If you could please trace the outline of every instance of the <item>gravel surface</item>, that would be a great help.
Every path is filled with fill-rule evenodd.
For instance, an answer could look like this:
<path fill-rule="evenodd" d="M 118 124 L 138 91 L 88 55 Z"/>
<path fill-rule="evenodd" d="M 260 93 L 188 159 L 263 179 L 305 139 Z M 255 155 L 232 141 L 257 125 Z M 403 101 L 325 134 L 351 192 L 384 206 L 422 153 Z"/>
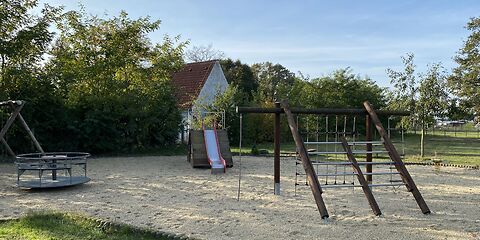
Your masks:
<path fill-rule="evenodd" d="M 154 156 L 148 157 L 96 158 L 89 161 L 88 174 L 93 180 L 84 185 L 60 189 L 38 191 L 16 189 L 16 174 L 14 164 L 0 164 L 0 218 L 14 218 L 33 210 L 55 210 L 82 213 L 110 221 L 125 223 L 202 239 L 388 239 L 480 239 L 480 171 L 476 170 L 446 167 L 438 168 L 430 166 L 407 166 L 433 214 L 423 216 L 412 195 L 403 188 L 374 188 L 373 192 L 383 213 L 381 217 L 374 216 L 361 189 L 326 189 L 323 196 L 331 217 L 327 222 L 321 220 L 309 188 L 302 184 L 294 195 L 295 165 L 292 159 L 282 159 L 282 194 L 278 196 L 273 195 L 273 159 L 260 157 L 243 157 L 241 198 L 237 202 L 238 175 L 239 171 L 238 162 L 223 175 L 211 175 L 209 169 L 192 169 L 183 156 Z M 344 182 L 339 176 L 338 182 Z"/>

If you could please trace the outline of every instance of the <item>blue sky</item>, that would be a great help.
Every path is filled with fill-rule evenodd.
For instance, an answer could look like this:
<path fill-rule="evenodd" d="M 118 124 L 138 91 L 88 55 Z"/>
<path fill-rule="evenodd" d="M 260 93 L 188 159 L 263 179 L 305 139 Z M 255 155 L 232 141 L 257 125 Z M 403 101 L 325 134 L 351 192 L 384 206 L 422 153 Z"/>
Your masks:
<path fill-rule="evenodd" d="M 294 72 L 300 71 L 311 78 L 326 75 L 339 68 L 351 67 L 356 74 L 367 75 L 382 86 L 390 86 L 386 72 L 387 68 L 399 70 L 403 67 L 400 57 L 409 52 L 414 53 L 418 71 L 425 71 L 428 63 L 441 62 L 449 70 L 456 65 L 452 59 L 469 34 L 464 27 L 470 18 L 480 16 L 480 0 L 452 1 L 433 0 L 425 1 L 291 1 L 282 0 L 272 1 L 251 0 L 245 1 L 189 0 L 160 1 L 148 0 L 123 1 L 117 0 L 82 0 L 78 1 L 56 0 L 42 0 L 41 3 L 48 3 L 55 6 L 64 5 L 67 10 L 78 9 L 78 3 L 82 3 L 88 13 L 99 15 L 116 15 L 122 10 L 127 11 L 132 18 L 148 15 L 162 21 L 160 30 L 150 35 L 153 42 L 160 42 L 165 33 L 171 36 L 180 35 L 183 40 L 190 40 L 192 45 L 207 45 L 212 44 L 214 48 L 224 52 L 226 56 L 249 64 L 268 61 L 281 64 Z"/>

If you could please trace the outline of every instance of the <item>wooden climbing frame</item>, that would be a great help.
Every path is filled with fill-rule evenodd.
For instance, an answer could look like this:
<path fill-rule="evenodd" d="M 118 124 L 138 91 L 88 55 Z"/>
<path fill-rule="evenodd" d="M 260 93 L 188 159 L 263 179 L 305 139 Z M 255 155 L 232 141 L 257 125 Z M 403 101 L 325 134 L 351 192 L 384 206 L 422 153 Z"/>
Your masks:
<path fill-rule="evenodd" d="M 8 101 L 0 102 L 0 107 L 11 108 L 11 114 L 2 128 L 0 132 L 0 140 L 4 146 L 6 150 L 12 157 L 16 157 L 16 155 L 10 147 L 7 142 L 5 138 L 6 133 L 12 125 L 16 118 L 18 119 L 25 130 L 30 137 L 34 144 L 36 148 L 40 153 L 44 153 L 44 151 L 37 140 L 24 119 L 20 113 L 25 104 L 25 101 L 17 100 L 14 101 L 10 100 Z"/>
<path fill-rule="evenodd" d="M 304 168 L 308 183 L 311 189 L 319 211 L 322 218 L 328 218 L 329 215 L 322 197 L 322 187 L 318 180 L 318 176 L 314 168 L 299 132 L 293 114 L 321 114 L 326 115 L 330 114 L 351 115 L 364 115 L 366 119 L 366 142 L 366 162 L 361 162 L 362 165 L 366 165 L 366 174 L 363 173 L 360 167 L 360 162 L 357 162 L 352 151 L 349 146 L 350 145 L 343 136 L 341 139 L 341 143 L 349 162 L 345 162 L 353 167 L 354 173 L 357 177 L 360 185 L 350 185 L 353 187 L 361 186 L 375 215 L 381 215 L 381 212 L 370 188 L 374 186 L 393 186 L 393 184 L 371 184 L 372 178 L 372 165 L 377 163 L 372 161 L 372 129 L 371 125 L 374 124 L 378 132 L 382 138 L 382 142 L 391 160 L 390 164 L 394 165 L 402 179 L 403 183 L 413 195 L 423 213 L 426 214 L 430 213 L 429 209 L 388 135 L 379 120 L 378 115 L 391 116 L 405 116 L 410 114 L 408 112 L 394 111 L 375 111 L 367 101 L 364 104 L 365 109 L 290 109 L 287 100 L 280 103 L 276 103 L 274 108 L 244 108 L 237 107 L 237 113 L 268 113 L 275 114 L 274 139 L 274 178 L 275 194 L 280 194 L 280 114 L 285 113 L 287 117 L 288 124 L 295 142 L 300 159 Z M 333 164 L 331 163 L 315 163 L 318 164 Z"/>

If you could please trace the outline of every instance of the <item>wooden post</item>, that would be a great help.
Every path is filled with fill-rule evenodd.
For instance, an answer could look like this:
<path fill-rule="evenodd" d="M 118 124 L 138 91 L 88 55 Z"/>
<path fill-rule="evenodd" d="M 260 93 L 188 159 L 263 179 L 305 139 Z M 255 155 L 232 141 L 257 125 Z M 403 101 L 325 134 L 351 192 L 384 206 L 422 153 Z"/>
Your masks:
<path fill-rule="evenodd" d="M 366 115 L 366 140 L 367 142 L 371 142 L 373 140 L 372 137 L 372 127 L 371 129 L 372 124 L 369 115 Z M 372 162 L 373 158 L 373 154 L 371 153 L 373 149 L 373 147 L 372 143 L 367 143 L 366 146 L 366 152 L 367 150 L 366 158 L 366 162 Z M 372 173 L 372 164 L 366 164 L 366 173 Z M 367 179 L 368 183 L 372 183 L 372 175 L 370 174 L 371 175 L 367 175 Z"/>
<path fill-rule="evenodd" d="M 15 154 L 8 144 L 4 138 L 0 138 L 0 140 L 3 144 L 7 152 L 14 158 L 17 156 Z"/>
<path fill-rule="evenodd" d="M 6 134 L 6 133 L 13 123 L 16 118 L 20 113 L 20 112 L 24 105 L 22 104 L 21 104 L 16 107 L 15 107 L 12 105 L 14 104 L 10 105 L 12 107 L 13 111 L 7 120 L 0 132 L 0 137 L 1 141 L 6 148 L 10 155 L 15 158 L 16 156 L 14 152 L 12 150 L 8 145 L 4 138 L 4 137 Z"/>
<path fill-rule="evenodd" d="M 323 191 L 322 190 L 316 174 L 312 164 L 310 160 L 302 139 L 297 129 L 296 123 L 292 113 L 291 112 L 287 101 L 285 99 L 281 104 L 284 110 L 287 117 L 289 127 L 291 131 L 302 162 L 303 166 L 304 167 L 309 185 L 310 186 L 318 209 L 323 220 L 329 217 L 329 215 L 322 197 L 321 195 Z"/>
<path fill-rule="evenodd" d="M 278 112 L 279 113 L 275 113 L 274 132 L 274 194 L 276 195 L 280 195 L 281 191 L 280 176 L 280 131 L 281 127 L 280 122 L 280 113 Z M 276 108 L 280 108 L 280 104 L 279 102 L 275 102 L 275 106 Z"/>
<path fill-rule="evenodd" d="M 0 132 L 0 138 L 3 138 L 6 133 L 13 123 L 15 119 L 18 115 L 23 107 L 23 104 L 19 106 L 13 108 L 13 112 L 11 114 L 3 127 Z"/>
<path fill-rule="evenodd" d="M 372 121 L 375 125 L 376 128 L 383 140 L 383 143 L 392 161 L 394 160 L 395 166 L 407 188 L 411 192 L 415 199 L 418 205 L 424 214 L 431 213 L 427 205 L 408 171 L 405 166 L 401 158 L 390 139 L 387 134 L 375 111 L 369 103 L 368 101 L 364 101 L 364 106 L 370 116 Z"/>
<path fill-rule="evenodd" d="M 31 138 L 35 146 L 40 153 L 44 153 L 44 151 L 43 149 L 35 137 L 33 133 L 29 127 L 26 123 L 24 119 L 20 113 L 18 114 L 18 118 L 21 123 Z"/>
<path fill-rule="evenodd" d="M 353 169 L 356 174 L 359 181 L 359 182 L 362 186 L 363 191 L 375 215 L 377 216 L 381 215 L 381 211 L 368 185 L 367 181 L 364 176 L 359 165 L 354 156 L 352 151 L 345 138 L 342 135 L 341 139 L 342 145 L 344 150 L 346 151 L 348 160 L 352 163 L 352 165 Z M 372 164 L 368 164 L 366 165 L 370 165 Z"/>

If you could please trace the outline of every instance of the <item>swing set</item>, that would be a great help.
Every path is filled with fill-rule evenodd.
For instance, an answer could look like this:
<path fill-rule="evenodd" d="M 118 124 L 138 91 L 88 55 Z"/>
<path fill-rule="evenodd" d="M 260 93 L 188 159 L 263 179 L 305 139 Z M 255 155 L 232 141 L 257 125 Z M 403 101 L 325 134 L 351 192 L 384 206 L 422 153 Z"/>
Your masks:
<path fill-rule="evenodd" d="M 375 215 L 382 215 L 371 189 L 373 187 L 400 186 L 404 185 L 414 197 L 423 214 L 429 214 L 430 210 L 404 164 L 391 139 L 391 133 L 390 120 L 395 116 L 408 116 L 409 112 L 396 111 L 374 110 L 370 103 L 364 102 L 364 109 L 304 109 L 296 108 L 290 109 L 288 101 L 276 102 L 274 108 L 236 107 L 240 117 L 240 152 L 239 161 L 240 169 L 238 185 L 238 199 L 240 198 L 241 176 L 241 158 L 243 118 L 243 114 L 251 113 L 264 114 L 274 114 L 274 195 L 280 195 L 280 115 L 285 113 L 297 150 L 297 159 L 296 164 L 303 164 L 304 173 L 296 173 L 295 195 L 298 184 L 297 180 L 298 176 L 306 176 L 306 185 L 310 187 L 322 219 L 327 219 L 329 215 L 322 197 L 324 188 L 354 187 L 361 187 Z M 304 142 L 299 129 L 299 115 L 313 115 L 317 117 L 316 125 L 315 140 L 310 142 L 308 124 L 307 127 L 306 142 Z M 363 141 L 359 141 L 359 130 L 357 126 L 358 121 L 357 117 L 365 117 L 365 136 Z M 386 183 L 373 183 L 373 176 L 381 176 L 390 175 L 390 181 Z M 373 161 L 373 154 L 386 154 L 391 161 Z M 373 166 L 388 166 L 390 171 L 373 171 Z M 388 117 L 388 127 L 385 131 L 379 116 Z M 380 141 L 373 141 L 373 125 L 377 131 L 381 139 Z M 347 131 L 348 116 L 351 116 L 353 125 L 351 131 Z M 325 118 L 325 128 L 320 130 L 319 124 L 321 115 Z M 339 120 L 343 115 L 343 131 L 339 130 Z M 337 155 L 344 155 L 347 159 L 340 162 Z M 332 121 L 335 125 L 335 131 L 328 126 Z M 346 176 L 352 176 L 352 182 L 347 183 Z M 359 156 L 364 156 L 365 161 L 356 161 Z M 319 178 L 325 178 L 325 184 L 321 185 Z M 325 135 L 325 141 L 320 141 L 320 134 Z M 315 146 L 315 149 L 308 149 L 304 146 Z M 347 172 L 347 166 L 351 166 L 352 170 Z M 393 180 L 393 175 L 401 177 Z M 359 166 L 365 166 L 365 171 Z M 354 181 L 356 175 L 358 184 Z M 326 167 L 320 171 L 319 167 Z M 402 143 L 404 139 L 402 130 Z M 297 114 L 297 120 L 293 115 Z M 334 116 L 334 120 L 328 116 Z"/>

